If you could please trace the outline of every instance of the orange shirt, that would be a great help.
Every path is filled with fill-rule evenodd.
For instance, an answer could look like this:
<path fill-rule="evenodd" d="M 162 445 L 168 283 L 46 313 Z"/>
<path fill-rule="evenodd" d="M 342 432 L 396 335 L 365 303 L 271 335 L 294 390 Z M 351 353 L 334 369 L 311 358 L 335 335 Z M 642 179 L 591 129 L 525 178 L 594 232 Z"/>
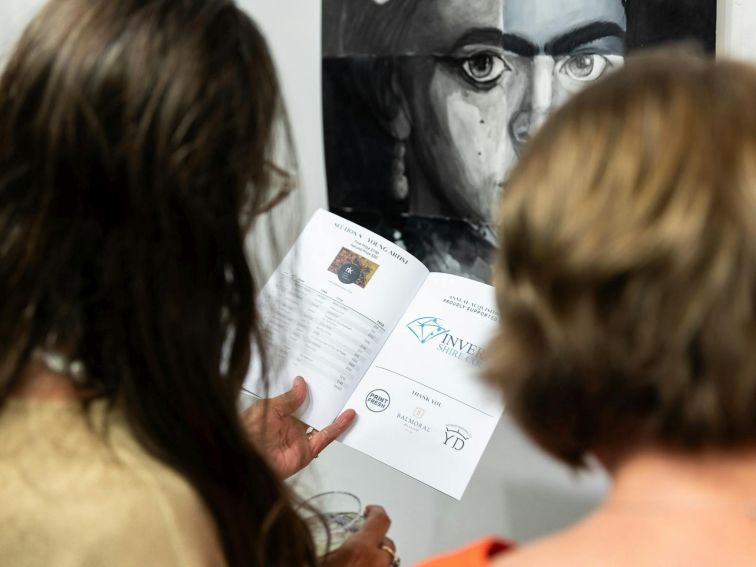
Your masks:
<path fill-rule="evenodd" d="M 466 547 L 423 562 L 414 567 L 487 567 L 490 563 L 490 559 L 495 555 L 504 551 L 513 549 L 512 545 L 503 541 L 492 538 L 488 538 L 476 542 Z"/>

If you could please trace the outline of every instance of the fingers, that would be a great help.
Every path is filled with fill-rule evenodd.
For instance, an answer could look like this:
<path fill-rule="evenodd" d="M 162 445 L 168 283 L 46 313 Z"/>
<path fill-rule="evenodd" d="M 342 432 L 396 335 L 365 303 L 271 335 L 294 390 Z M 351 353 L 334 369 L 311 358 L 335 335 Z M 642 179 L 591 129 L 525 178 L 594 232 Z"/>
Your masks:
<path fill-rule="evenodd" d="M 343 413 L 331 424 L 319 431 L 314 431 L 309 437 L 310 447 L 312 455 L 316 457 L 333 441 L 346 431 L 354 421 L 357 415 L 355 411 L 350 409 Z"/>
<path fill-rule="evenodd" d="M 305 381 L 302 377 L 297 377 L 294 381 L 292 388 L 288 391 L 281 395 L 268 400 L 269 408 L 275 411 L 280 415 L 287 416 L 295 412 L 304 402 L 307 396 L 307 385 Z"/>
<path fill-rule="evenodd" d="M 386 535 L 391 522 L 384 509 L 379 506 L 367 506 L 365 514 L 365 520 L 361 529 L 356 533 L 347 539 L 343 546 L 325 557 L 324 567 L 399 567 L 401 562 L 396 554 L 396 544 Z"/>
<path fill-rule="evenodd" d="M 368 545 L 380 548 L 386 538 L 386 534 L 391 524 L 391 520 L 383 508 L 379 506 L 367 506 L 365 516 L 365 521 L 361 529 L 352 537 L 360 540 L 364 542 Z"/>
<path fill-rule="evenodd" d="M 383 553 L 384 551 L 387 556 L 386 559 L 388 562 L 390 567 L 400 567 L 402 561 L 398 558 L 396 550 L 396 546 L 393 540 L 387 537 L 383 541 L 383 542 L 380 548 Z"/>

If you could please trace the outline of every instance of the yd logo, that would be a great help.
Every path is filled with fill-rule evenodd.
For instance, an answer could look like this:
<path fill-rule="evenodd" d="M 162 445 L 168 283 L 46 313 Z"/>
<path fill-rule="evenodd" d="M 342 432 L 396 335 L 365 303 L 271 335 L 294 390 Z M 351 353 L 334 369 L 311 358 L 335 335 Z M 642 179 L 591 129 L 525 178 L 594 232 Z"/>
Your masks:
<path fill-rule="evenodd" d="M 447 425 L 444 432 L 445 438 L 443 445 L 444 445 L 456 451 L 460 451 L 464 449 L 466 443 L 471 437 L 470 433 L 462 427 L 455 425 Z"/>

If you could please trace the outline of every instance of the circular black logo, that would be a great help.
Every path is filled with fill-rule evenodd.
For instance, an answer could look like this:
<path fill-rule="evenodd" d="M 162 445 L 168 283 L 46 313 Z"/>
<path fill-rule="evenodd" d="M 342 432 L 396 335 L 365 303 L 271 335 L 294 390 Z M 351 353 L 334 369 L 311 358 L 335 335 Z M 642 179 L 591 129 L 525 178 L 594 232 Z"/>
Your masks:
<path fill-rule="evenodd" d="M 358 264 L 352 263 L 346 263 L 339 268 L 337 275 L 340 281 L 345 284 L 352 284 L 356 283 L 359 278 L 361 274 L 361 268 Z"/>
<path fill-rule="evenodd" d="M 379 413 L 384 411 L 390 406 L 390 396 L 385 390 L 377 389 L 370 392 L 367 396 L 365 402 L 368 409 L 373 412 Z"/>

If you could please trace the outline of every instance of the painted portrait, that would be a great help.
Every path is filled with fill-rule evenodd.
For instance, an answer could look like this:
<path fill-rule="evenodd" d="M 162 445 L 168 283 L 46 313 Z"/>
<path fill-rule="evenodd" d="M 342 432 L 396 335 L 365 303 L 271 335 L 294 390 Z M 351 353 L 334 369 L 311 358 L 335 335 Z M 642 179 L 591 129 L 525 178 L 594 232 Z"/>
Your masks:
<path fill-rule="evenodd" d="M 521 151 L 549 114 L 575 93 L 617 69 L 634 49 L 686 39 L 709 51 L 714 51 L 716 6 L 715 0 L 684 1 L 636 0 L 323 0 L 323 111 L 329 203 L 332 210 L 400 244 L 433 270 L 489 281 L 490 257 L 496 239 L 493 228 L 496 205 Z"/>

